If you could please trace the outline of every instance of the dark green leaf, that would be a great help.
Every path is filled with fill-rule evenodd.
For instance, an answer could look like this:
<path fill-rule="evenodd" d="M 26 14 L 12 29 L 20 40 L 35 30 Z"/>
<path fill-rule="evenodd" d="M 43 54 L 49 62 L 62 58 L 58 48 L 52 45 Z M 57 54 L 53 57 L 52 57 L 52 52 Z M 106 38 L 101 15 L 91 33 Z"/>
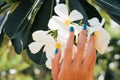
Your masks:
<path fill-rule="evenodd" d="M 0 8 L 6 4 L 6 2 L 4 1 L 0 1 Z"/>
<path fill-rule="evenodd" d="M 8 37 L 12 38 L 14 34 L 16 31 L 17 30 L 21 31 L 19 33 L 25 29 L 24 27 L 26 26 L 21 26 L 23 27 L 19 26 L 24 23 L 25 24 L 26 24 L 27 20 L 25 18 L 25 23 L 24 20 L 24 19 L 29 11 L 32 5 L 30 1 L 28 0 L 21 0 L 20 4 L 19 5 L 12 14 L 9 15 L 9 17 L 4 26 L 4 30 L 5 32 L 8 36 Z"/>
<path fill-rule="evenodd" d="M 12 39 L 12 43 L 14 47 L 15 52 L 19 54 L 23 49 L 23 45 L 22 36 L 20 36 L 14 39 Z"/>
<path fill-rule="evenodd" d="M 7 14 L 8 13 L 5 13 L 1 15 L 0 18 L 0 34 L 1 34 L 3 26 L 3 23 Z"/>
<path fill-rule="evenodd" d="M 100 15 L 96 9 L 85 0 L 79 0 L 81 3 L 84 9 L 85 10 L 88 17 L 90 19 L 94 17 L 96 17 L 100 20 L 102 20 L 102 19 Z"/>
<path fill-rule="evenodd" d="M 44 52 L 41 56 L 40 63 L 38 64 L 43 65 L 44 65 L 46 61 L 47 60 L 46 55 Z"/>
<path fill-rule="evenodd" d="M 33 43 L 32 34 L 33 32 L 39 30 L 48 30 L 48 26 L 47 25 L 50 18 L 51 11 L 52 1 L 53 0 L 45 0 L 45 1 L 42 6 L 40 10 L 38 12 L 36 16 L 32 27 L 31 30 L 28 41 L 28 46 L 32 41 Z M 41 57 L 43 53 L 44 54 L 42 50 L 38 53 L 36 54 L 32 54 L 27 47 L 27 52 L 30 59 L 34 62 L 38 64 L 43 64 L 44 61 L 41 61 Z M 44 59 L 43 57 L 42 59 Z"/>
<path fill-rule="evenodd" d="M 13 45 L 16 52 L 17 53 L 19 54 L 22 50 L 26 48 L 27 44 L 28 37 L 30 33 L 31 28 L 34 20 L 37 13 L 40 8 L 41 4 L 38 3 L 36 7 L 34 7 L 34 11 L 33 9 L 31 14 L 30 12 L 31 16 L 30 20 L 26 22 L 26 21 L 22 23 L 26 23 L 23 25 L 22 25 L 25 29 L 22 31 L 21 32 L 19 36 L 13 39 L 12 40 Z M 36 5 L 36 2 L 35 3 Z M 17 43 L 16 44 L 16 42 L 17 42 Z M 19 47 L 19 45 L 20 45 L 20 46 Z"/>
<path fill-rule="evenodd" d="M 0 48 L 2 43 L 3 41 L 4 35 L 3 31 L 0 35 Z"/>
<path fill-rule="evenodd" d="M 120 0 L 94 0 L 95 2 L 108 12 L 115 15 L 120 15 Z"/>
<path fill-rule="evenodd" d="M 120 16 L 114 15 L 115 14 L 110 14 L 110 16 L 113 20 L 119 24 L 120 24 Z"/>
<path fill-rule="evenodd" d="M 6 15 L 7 17 L 7 12 L 3 14 L 0 16 L 0 47 L 3 40 L 4 34 L 2 29 L 5 21 Z"/>
<path fill-rule="evenodd" d="M 16 30 L 13 36 L 11 37 L 13 38 L 17 37 L 21 32 L 22 34 L 22 32 L 25 28 L 25 27 L 31 18 L 32 20 L 35 18 L 32 19 L 33 18 L 31 17 L 36 15 L 36 9 L 38 11 L 40 7 L 42 4 L 42 2 L 38 0 L 39 1 L 35 1 L 33 5 L 27 14 L 21 22 L 21 23 Z M 30 17 L 30 19 L 27 18 Z M 31 22 L 33 23 L 33 21 Z M 24 27 L 23 28 L 23 26 L 24 26 Z"/>
<path fill-rule="evenodd" d="M 22 0 L 7 0 L 10 2 L 15 2 L 20 1 Z"/>
<path fill-rule="evenodd" d="M 46 53 L 43 53 L 43 49 L 44 47 L 38 52 L 39 53 L 33 54 L 28 50 L 30 49 L 27 49 L 27 52 L 30 59 L 34 62 L 38 64 L 41 64 L 40 61 L 41 63 L 42 55 Z M 42 63 L 44 64 L 43 61 Z M 45 60 L 45 59 L 44 58 L 44 60 Z"/>
<path fill-rule="evenodd" d="M 94 0 L 97 4 L 107 12 L 111 17 L 111 18 L 119 24 L 120 24 L 120 18 L 119 20 L 120 14 L 120 0 Z"/>
<path fill-rule="evenodd" d="M 80 0 L 70 0 L 70 10 L 76 9 L 77 10 L 82 13 L 82 14 L 84 18 L 82 21 L 83 21 L 83 23 L 88 25 L 88 20 L 87 22 L 88 18 L 87 13 L 85 11 L 82 5 L 79 1 Z"/>
<path fill-rule="evenodd" d="M 26 28 L 25 30 L 24 28 L 24 31 L 16 38 L 12 39 L 12 43 L 16 53 L 20 54 L 23 49 L 24 49 L 25 41 L 22 39 L 27 39 L 27 36 L 26 38 L 24 37 L 26 32 L 26 31 L 27 27 L 26 26 L 27 26 L 28 23 L 27 23 L 25 27 L 26 27 Z"/>

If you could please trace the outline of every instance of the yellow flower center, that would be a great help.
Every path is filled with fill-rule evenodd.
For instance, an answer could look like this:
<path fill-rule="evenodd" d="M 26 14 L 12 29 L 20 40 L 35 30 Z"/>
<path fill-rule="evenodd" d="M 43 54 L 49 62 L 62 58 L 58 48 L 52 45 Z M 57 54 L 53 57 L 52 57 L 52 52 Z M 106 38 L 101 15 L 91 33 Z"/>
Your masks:
<path fill-rule="evenodd" d="M 60 43 L 58 42 L 55 44 L 55 48 L 61 49 L 62 47 Z"/>
<path fill-rule="evenodd" d="M 64 20 L 64 25 L 69 26 L 71 22 L 72 21 L 68 18 Z"/>
<path fill-rule="evenodd" d="M 97 38 L 100 34 L 98 31 L 95 31 L 94 33 Z"/>

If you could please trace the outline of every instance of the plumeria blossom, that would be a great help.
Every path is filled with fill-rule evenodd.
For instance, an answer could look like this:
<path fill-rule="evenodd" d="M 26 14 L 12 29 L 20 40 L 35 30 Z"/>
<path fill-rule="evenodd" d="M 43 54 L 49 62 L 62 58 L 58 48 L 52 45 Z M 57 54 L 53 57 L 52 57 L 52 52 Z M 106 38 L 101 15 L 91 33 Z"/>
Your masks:
<path fill-rule="evenodd" d="M 66 46 L 64 45 L 66 45 L 69 34 L 69 30 L 71 26 L 74 27 L 74 31 L 76 36 L 76 38 L 78 38 L 78 35 L 82 29 L 82 27 L 78 24 L 73 22 L 75 21 L 83 19 L 83 17 L 81 13 L 76 10 L 71 11 L 70 14 L 69 14 L 67 6 L 64 4 L 57 4 L 54 9 L 56 14 L 58 15 L 56 16 L 52 16 L 52 17 L 49 21 L 48 26 L 50 29 L 51 30 L 57 30 L 58 35 L 57 36 L 57 40 L 56 40 L 49 34 L 47 34 L 51 31 L 42 31 L 44 30 L 35 31 L 32 35 L 34 42 L 33 42 L 28 46 L 30 51 L 31 51 L 31 53 L 35 54 L 39 52 L 44 45 L 44 50 L 46 53 L 47 60 L 45 64 L 46 64 L 46 68 L 47 67 L 50 69 L 52 69 L 51 63 L 52 61 L 53 56 L 54 58 L 55 53 L 55 49 L 57 48 L 61 49 L 61 55 L 62 53 L 61 57 L 60 64 L 62 60 L 64 55 L 64 50 Z M 109 43 L 110 37 L 107 31 L 103 28 L 102 27 L 105 21 L 104 18 L 101 23 L 100 23 L 98 19 L 94 17 L 95 18 L 93 18 L 89 20 L 88 21 L 89 25 L 90 23 L 90 27 L 87 26 L 88 36 L 87 36 L 89 41 L 89 39 L 91 34 L 94 32 L 95 40 L 95 47 L 98 52 L 102 54 L 106 51 L 105 50 L 107 47 Z M 75 54 L 77 49 L 76 45 L 74 45 L 73 50 L 73 54 L 72 58 L 74 59 L 74 54 Z M 86 26 L 85 24 L 84 26 Z M 75 39 L 77 40 L 79 39 Z M 87 46 L 87 43 L 86 44 Z"/>
<path fill-rule="evenodd" d="M 88 27 L 88 39 L 93 32 L 94 32 L 95 40 L 95 47 L 97 51 L 101 54 L 103 54 L 108 46 L 110 40 L 110 36 L 108 32 L 103 28 L 102 27 L 105 21 L 103 18 L 101 24 L 98 19 L 94 17 L 95 18 L 93 18 L 89 20 L 88 21 L 90 25 L 90 27 Z"/>
<path fill-rule="evenodd" d="M 75 35 L 79 34 L 80 30 L 82 29 L 81 26 L 80 26 L 77 24 L 72 22 L 83 19 L 83 17 L 81 13 L 76 10 L 71 11 L 69 15 L 68 9 L 67 6 L 68 5 L 63 4 L 59 4 L 55 6 L 54 10 L 55 12 L 58 16 L 51 16 L 53 17 L 49 20 L 48 27 L 52 30 L 58 30 L 58 34 L 61 35 L 63 36 L 61 37 L 67 37 L 69 34 L 69 29 L 71 26 L 74 27 L 75 31 Z"/>
<path fill-rule="evenodd" d="M 28 45 L 30 52 L 31 50 L 31 53 L 35 54 L 39 52 L 42 47 L 44 46 L 44 51 L 46 52 L 46 56 L 48 60 L 46 62 L 46 68 L 47 66 L 50 70 L 52 68 L 51 65 L 51 61 L 54 56 L 55 52 L 54 54 L 56 48 L 58 48 L 65 49 L 63 47 L 64 43 L 60 42 L 61 39 L 58 37 L 57 36 L 57 41 L 55 41 L 55 40 L 49 33 L 48 35 L 49 31 L 38 30 L 40 31 L 35 31 L 32 35 L 34 42 L 33 41 L 30 45 L 29 43 L 29 47 Z"/>
<path fill-rule="evenodd" d="M 62 60 L 64 55 L 64 50 L 66 46 L 65 47 L 66 44 L 61 36 L 57 36 L 57 41 L 55 41 L 55 40 L 49 33 L 48 35 L 49 31 L 38 30 L 40 31 L 35 31 L 32 35 L 34 42 L 30 43 L 28 47 L 30 48 L 28 49 L 32 52 L 31 53 L 35 54 L 39 52 L 42 47 L 44 46 L 44 50 L 46 53 L 47 60 L 46 63 L 45 62 L 47 68 L 52 69 L 51 62 L 52 62 L 52 58 L 53 58 L 55 54 L 55 50 L 56 48 L 61 49 L 61 57 L 60 64 Z M 73 52 L 74 53 L 76 49 L 76 47 L 74 44 Z M 74 54 L 73 53 L 73 58 L 74 58 Z"/>

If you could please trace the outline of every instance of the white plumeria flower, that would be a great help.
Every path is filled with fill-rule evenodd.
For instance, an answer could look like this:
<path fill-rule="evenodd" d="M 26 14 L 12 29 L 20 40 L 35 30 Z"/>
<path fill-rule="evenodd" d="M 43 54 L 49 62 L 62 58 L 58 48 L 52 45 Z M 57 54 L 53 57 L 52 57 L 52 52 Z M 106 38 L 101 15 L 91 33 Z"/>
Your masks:
<path fill-rule="evenodd" d="M 47 68 L 52 69 L 52 59 L 48 59 L 45 64 Z"/>
<path fill-rule="evenodd" d="M 34 54 L 38 52 L 39 52 L 42 47 L 42 46 L 46 45 L 50 46 L 48 45 L 52 45 L 55 44 L 55 40 L 51 37 L 53 36 L 48 35 L 48 31 L 44 31 L 40 30 L 41 31 L 36 31 L 32 34 L 33 40 L 36 42 L 32 42 L 29 46 L 30 51 Z"/>
<path fill-rule="evenodd" d="M 88 27 L 88 37 L 90 37 L 90 36 L 94 31 L 95 41 L 95 47 L 97 51 L 101 54 L 103 54 L 108 46 L 110 40 L 110 36 L 108 32 L 103 28 L 102 27 L 105 21 L 105 19 L 102 19 L 102 20 L 101 24 L 98 19 L 94 17 L 95 18 L 93 18 L 89 20 L 88 21 L 90 25 L 90 27 Z"/>
<path fill-rule="evenodd" d="M 52 30 L 58 30 L 58 34 L 64 37 L 68 37 L 69 33 L 69 29 L 71 26 L 74 27 L 75 31 L 75 35 L 79 34 L 80 30 L 81 30 L 81 26 L 79 26 L 79 25 L 72 22 L 83 19 L 83 17 L 81 13 L 76 10 L 71 11 L 69 15 L 69 13 L 68 10 L 67 5 L 63 4 L 59 4 L 57 5 L 56 5 L 54 9 L 55 11 L 55 13 L 59 16 L 51 16 L 53 17 L 49 20 L 48 27 Z"/>
<path fill-rule="evenodd" d="M 36 31 L 32 34 L 33 40 L 36 42 L 31 42 L 33 43 L 29 44 L 29 47 L 28 45 L 30 52 L 31 50 L 31 53 L 35 54 L 39 52 L 42 47 L 44 46 L 44 51 L 46 52 L 46 56 L 48 60 L 46 62 L 46 68 L 47 66 L 50 70 L 52 68 L 51 63 L 52 58 L 54 57 L 56 47 L 57 48 L 61 48 L 61 50 L 64 48 L 62 48 L 64 45 L 64 43 L 59 41 L 61 41 L 61 40 L 58 35 L 57 39 L 58 37 L 57 41 L 54 40 L 52 36 L 48 34 L 50 32 L 48 31 L 38 30 L 40 31 Z"/>

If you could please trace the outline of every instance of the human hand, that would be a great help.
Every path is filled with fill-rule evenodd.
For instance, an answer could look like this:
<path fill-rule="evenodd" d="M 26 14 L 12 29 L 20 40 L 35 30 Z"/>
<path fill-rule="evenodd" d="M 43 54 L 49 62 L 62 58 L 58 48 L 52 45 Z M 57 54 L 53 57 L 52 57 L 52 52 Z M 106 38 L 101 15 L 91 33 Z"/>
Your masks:
<path fill-rule="evenodd" d="M 95 64 L 96 60 L 96 55 L 95 44 L 94 35 L 91 35 L 87 48 L 87 53 L 85 57 L 84 58 L 84 54 L 86 39 L 86 27 L 84 27 L 82 31 L 80 33 L 77 46 L 77 51 L 75 53 L 74 59 L 72 59 L 72 55 L 74 36 L 74 29 L 72 26 L 70 29 L 70 33 L 67 43 L 64 53 L 64 57 L 62 63 L 60 63 L 61 54 L 61 50 L 60 49 L 56 49 L 55 53 L 57 53 L 52 60 L 52 75 L 54 80 L 92 80 L 92 77 Z"/>

